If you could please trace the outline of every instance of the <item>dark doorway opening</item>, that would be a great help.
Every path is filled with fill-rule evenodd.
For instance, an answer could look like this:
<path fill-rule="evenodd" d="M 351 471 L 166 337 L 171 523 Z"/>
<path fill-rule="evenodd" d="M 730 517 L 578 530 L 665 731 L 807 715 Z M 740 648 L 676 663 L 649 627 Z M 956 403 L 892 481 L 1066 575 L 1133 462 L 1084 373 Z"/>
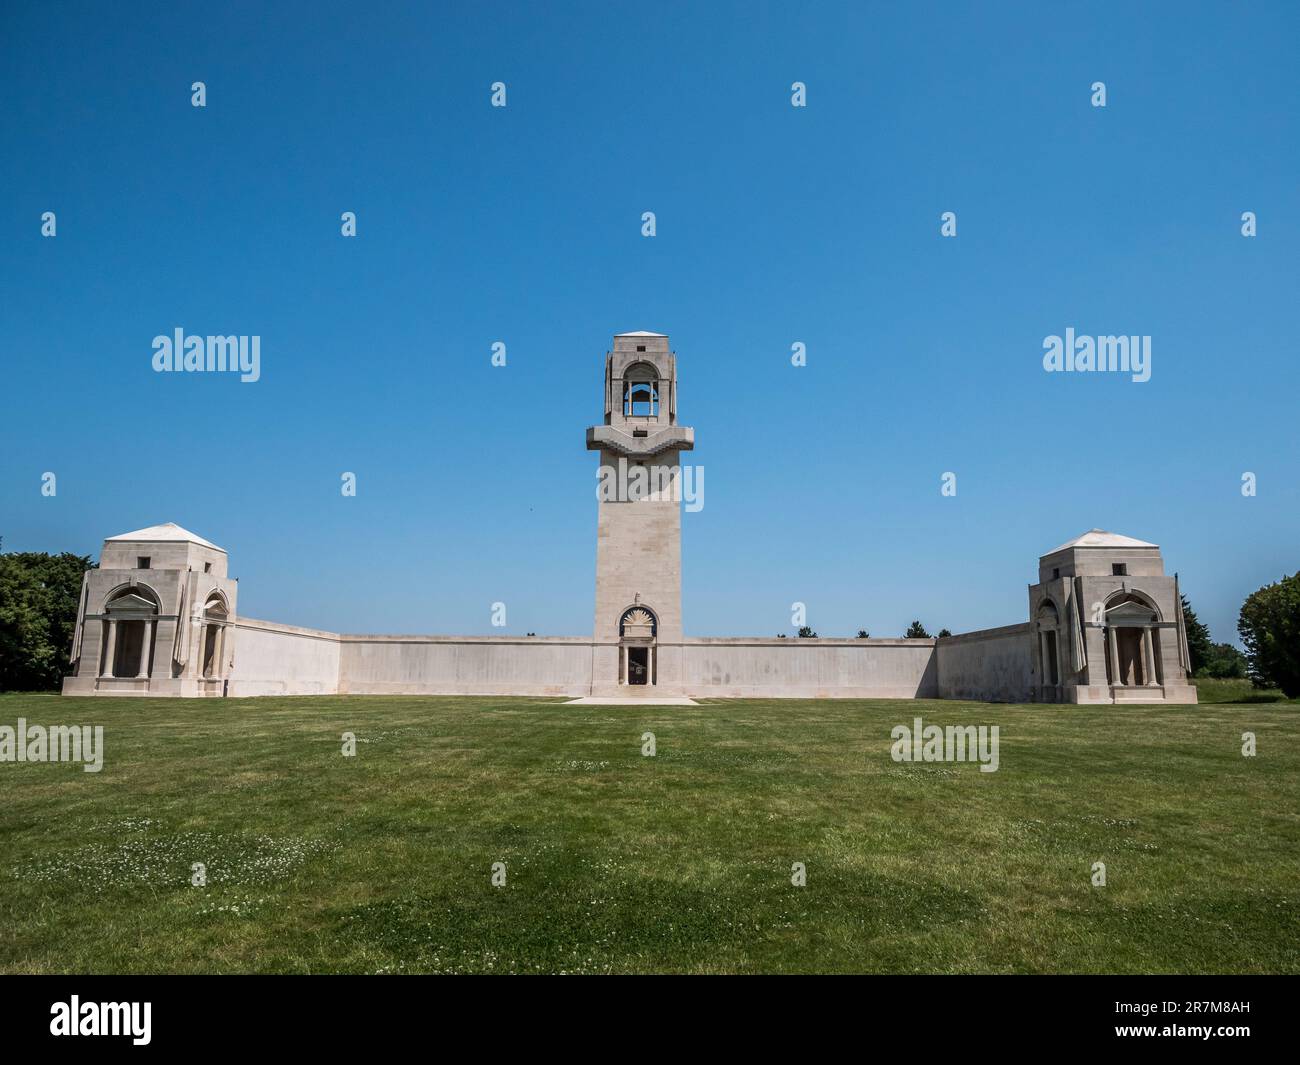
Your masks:
<path fill-rule="evenodd" d="M 1117 656 L 1119 661 L 1120 675 L 1119 684 L 1123 686 L 1140 686 L 1148 683 L 1144 668 L 1142 641 L 1142 630 L 1137 628 L 1117 628 Z"/>
<path fill-rule="evenodd" d="M 140 670 L 140 661 L 147 623 L 142 621 L 119 621 L 115 657 L 112 670 L 112 677 L 136 677 Z"/>
<path fill-rule="evenodd" d="M 629 647 L 627 651 L 628 659 L 628 683 L 632 685 L 647 685 L 649 676 L 649 649 L 645 647 Z"/>
<path fill-rule="evenodd" d="M 210 677 L 216 674 L 214 669 L 219 629 L 217 625 L 207 625 L 205 635 L 202 668 L 203 677 Z"/>

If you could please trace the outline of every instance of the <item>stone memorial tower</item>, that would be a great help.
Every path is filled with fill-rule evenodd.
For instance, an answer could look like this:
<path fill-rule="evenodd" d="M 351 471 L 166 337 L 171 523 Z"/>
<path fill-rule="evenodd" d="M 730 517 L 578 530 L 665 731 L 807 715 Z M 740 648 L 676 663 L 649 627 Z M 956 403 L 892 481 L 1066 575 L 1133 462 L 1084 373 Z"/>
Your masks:
<path fill-rule="evenodd" d="M 644 332 L 617 334 L 604 363 L 604 423 L 587 429 L 587 448 L 600 453 L 592 695 L 677 694 L 683 685 L 681 597 L 681 486 L 680 453 L 694 449 L 694 429 L 678 424 L 676 360 L 666 335 Z"/>

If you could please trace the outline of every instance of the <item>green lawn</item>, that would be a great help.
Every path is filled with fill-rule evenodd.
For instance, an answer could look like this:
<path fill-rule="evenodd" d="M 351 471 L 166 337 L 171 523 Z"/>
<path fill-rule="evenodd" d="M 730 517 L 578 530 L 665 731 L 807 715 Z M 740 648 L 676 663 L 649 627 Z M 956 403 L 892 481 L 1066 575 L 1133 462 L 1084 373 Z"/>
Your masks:
<path fill-rule="evenodd" d="M 1300 972 L 1300 703 L 1219 703 L 1190 708 L 1111 708 L 888 701 L 725 701 L 693 708 L 604 709 L 512 698 L 341 697 L 246 700 L 118 700 L 0 695 L 0 724 L 104 724 L 106 763 L 98 775 L 69 764 L 0 763 L 0 972 L 728 972 L 815 971 L 958 972 Z M 928 722 L 1000 725 L 1000 771 L 982 774 L 974 764 L 896 764 L 889 758 L 890 728 L 920 715 Z M 807 863 L 807 887 L 791 886 L 791 863 Z M 357 757 L 340 755 L 342 732 L 358 735 Z M 1258 735 L 1258 757 L 1240 755 L 1245 730 Z M 192 862 L 206 863 L 207 887 L 190 886 Z M 1106 863 L 1108 886 L 1092 887 L 1089 869 Z M 491 864 L 506 862 L 506 886 L 491 886 Z M 657 756 L 643 757 L 641 734 L 655 732 Z"/>

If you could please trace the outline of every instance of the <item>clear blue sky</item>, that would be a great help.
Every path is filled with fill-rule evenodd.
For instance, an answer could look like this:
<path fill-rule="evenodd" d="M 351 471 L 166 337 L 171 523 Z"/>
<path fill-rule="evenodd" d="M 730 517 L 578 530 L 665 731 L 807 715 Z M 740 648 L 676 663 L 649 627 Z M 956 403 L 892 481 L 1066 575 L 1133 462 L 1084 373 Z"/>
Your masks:
<path fill-rule="evenodd" d="M 767 4 L 56 5 L 7 2 L 0 11 L 0 382 L 0 530 L 6 550 L 98 552 L 103 536 L 173 520 L 228 548 L 244 614 L 351 632 L 489 633 L 491 602 L 506 601 L 510 632 L 590 634 L 595 560 L 595 456 L 584 449 L 584 428 L 600 420 L 602 358 L 615 331 L 668 332 L 679 357 L 682 421 L 695 426 L 706 508 L 683 516 L 684 613 L 688 635 L 777 634 L 798 599 L 821 635 L 899 635 L 912 618 L 960 631 L 1023 620 L 1039 554 L 1094 525 L 1157 542 L 1216 639 L 1231 639 L 1243 595 L 1300 567 L 1296 339 L 1300 286 L 1300 9 L 1294 4 Z M 262 336 L 261 381 L 152 372 L 152 337 L 175 330 Z M 1044 373 L 1042 338 L 1065 331 L 1152 335 L 1153 378 Z M 339 215 L 357 212 L 359 236 L 341 238 Z M 957 212 L 958 237 L 940 237 L 939 215 Z M 342 471 L 358 473 L 357 498 L 339 494 Z M 57 212 L 57 237 L 40 237 L 41 212 Z M 808 107 L 789 106 L 793 81 L 808 84 Z M 508 84 L 506 109 L 488 106 L 495 80 Z M 1239 235 L 1245 210 L 1258 213 L 1259 237 Z M 642 211 L 657 213 L 658 236 L 640 236 Z M 207 83 L 207 108 L 189 105 L 194 80 Z M 496 340 L 509 345 L 506 369 L 488 363 Z M 1089 106 L 1095 80 L 1107 83 L 1107 108 Z M 792 342 L 807 343 L 808 366 L 790 366 Z M 42 472 L 58 474 L 58 496 L 41 497 Z M 1242 472 L 1258 474 L 1258 496 L 1242 498 Z M 943 472 L 958 474 L 957 496 L 940 496 Z"/>

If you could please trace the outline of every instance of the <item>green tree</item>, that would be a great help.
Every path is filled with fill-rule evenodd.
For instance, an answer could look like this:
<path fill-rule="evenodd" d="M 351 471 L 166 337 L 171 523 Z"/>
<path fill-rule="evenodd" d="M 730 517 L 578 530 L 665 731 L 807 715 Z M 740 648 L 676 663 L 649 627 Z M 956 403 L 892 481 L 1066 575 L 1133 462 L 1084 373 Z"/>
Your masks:
<path fill-rule="evenodd" d="M 1180 595 L 1188 648 L 1190 672 L 1192 676 L 1200 675 L 1211 654 L 1211 636 L 1207 626 L 1200 622 L 1185 595 Z"/>
<path fill-rule="evenodd" d="M 870 635 L 868 631 L 864 629 L 859 629 L 857 633 L 857 638 L 862 639 L 869 639 Z"/>
<path fill-rule="evenodd" d="M 1257 590 L 1246 599 L 1239 614 L 1238 630 L 1246 649 L 1249 676 L 1256 687 L 1279 687 L 1288 698 L 1300 697 L 1300 572 Z"/>
<path fill-rule="evenodd" d="M 929 633 L 919 620 L 914 620 L 906 631 L 904 639 L 918 639 L 931 638 Z"/>
<path fill-rule="evenodd" d="M 943 638 L 950 637 L 953 635 L 950 630 L 945 627 L 940 630 L 937 635 L 939 638 Z"/>
<path fill-rule="evenodd" d="M 810 638 L 814 639 L 818 638 L 817 633 L 808 626 L 804 626 L 799 629 L 798 636 L 801 638 Z"/>
<path fill-rule="evenodd" d="M 0 553 L 0 690 L 57 690 L 63 677 L 69 672 L 68 656 L 71 649 L 84 570 L 93 566 L 89 557 L 65 553 L 57 555 L 33 552 Z"/>
<path fill-rule="evenodd" d="M 1212 643 L 1209 654 L 1199 675 L 1215 679 L 1244 678 L 1248 675 L 1248 664 L 1245 656 L 1237 647 L 1229 643 Z"/>

